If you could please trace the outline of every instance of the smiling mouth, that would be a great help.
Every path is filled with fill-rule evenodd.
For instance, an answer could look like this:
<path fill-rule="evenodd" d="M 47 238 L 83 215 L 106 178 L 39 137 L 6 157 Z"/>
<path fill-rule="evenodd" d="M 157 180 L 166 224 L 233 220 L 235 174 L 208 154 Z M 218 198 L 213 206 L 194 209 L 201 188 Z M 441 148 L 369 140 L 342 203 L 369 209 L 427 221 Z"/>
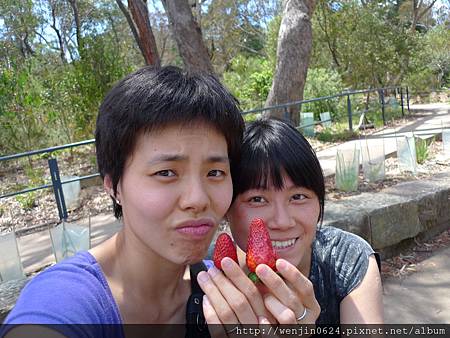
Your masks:
<path fill-rule="evenodd" d="M 291 247 L 294 246 L 298 239 L 298 238 L 299 237 L 283 241 L 278 241 L 272 240 L 271 242 L 274 249 L 279 250 L 286 249 Z"/>

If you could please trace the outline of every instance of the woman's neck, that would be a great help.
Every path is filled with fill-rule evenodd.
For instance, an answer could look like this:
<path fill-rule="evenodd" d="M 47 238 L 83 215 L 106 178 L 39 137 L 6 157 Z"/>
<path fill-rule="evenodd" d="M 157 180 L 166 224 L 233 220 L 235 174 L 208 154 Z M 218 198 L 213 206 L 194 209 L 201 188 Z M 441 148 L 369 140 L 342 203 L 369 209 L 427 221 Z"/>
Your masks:
<path fill-rule="evenodd" d="M 190 281 L 185 267 L 168 261 L 159 255 L 145 247 L 134 238 L 125 233 L 125 229 L 92 251 L 103 270 L 115 300 L 121 312 L 122 320 L 126 323 L 184 323 L 184 313 L 186 301 L 190 293 Z"/>

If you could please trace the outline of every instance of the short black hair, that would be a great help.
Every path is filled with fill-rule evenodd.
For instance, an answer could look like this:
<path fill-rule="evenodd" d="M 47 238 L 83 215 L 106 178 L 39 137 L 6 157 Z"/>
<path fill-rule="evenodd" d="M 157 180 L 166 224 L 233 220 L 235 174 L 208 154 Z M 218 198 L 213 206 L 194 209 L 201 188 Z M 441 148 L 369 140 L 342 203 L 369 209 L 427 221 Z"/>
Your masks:
<path fill-rule="evenodd" d="M 240 161 L 234 163 L 232 170 L 233 188 L 233 200 L 238 195 L 251 189 L 267 189 L 271 183 L 277 189 L 282 189 L 284 185 L 282 176 L 284 172 L 288 175 L 295 185 L 309 189 L 315 192 L 319 200 L 320 208 L 320 213 L 318 221 L 322 222 L 324 209 L 325 191 L 325 186 L 323 172 L 315 152 L 309 143 L 296 128 L 284 121 L 274 118 L 263 118 L 249 124 L 245 131 Z"/>
<path fill-rule="evenodd" d="M 134 150 L 137 139 L 141 133 L 156 131 L 172 125 L 193 125 L 200 122 L 210 125 L 223 135 L 227 142 L 230 165 L 238 158 L 244 129 L 244 123 L 238 102 L 214 75 L 197 72 L 189 72 L 173 66 L 158 67 L 146 66 L 120 80 L 107 94 L 99 109 L 95 131 L 97 162 L 101 177 L 110 176 L 112 181 L 114 196 L 117 192 L 117 186 L 123 174 L 125 163 Z M 114 215 L 118 218 L 122 217 L 122 209 L 113 198 Z"/>

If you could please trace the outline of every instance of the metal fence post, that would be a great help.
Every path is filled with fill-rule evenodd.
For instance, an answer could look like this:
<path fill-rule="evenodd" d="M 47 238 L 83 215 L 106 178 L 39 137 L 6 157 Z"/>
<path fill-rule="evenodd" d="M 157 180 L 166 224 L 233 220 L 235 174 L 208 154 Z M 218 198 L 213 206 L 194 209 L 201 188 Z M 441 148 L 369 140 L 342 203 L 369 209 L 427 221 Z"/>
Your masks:
<path fill-rule="evenodd" d="M 384 127 L 386 125 L 385 112 L 385 107 L 384 94 L 383 89 L 380 89 L 379 92 L 380 101 L 381 105 L 382 115 L 383 123 Z"/>
<path fill-rule="evenodd" d="M 402 117 L 404 117 L 404 100 L 403 93 L 403 89 L 404 88 L 400 87 L 401 104 L 402 113 Z"/>
<path fill-rule="evenodd" d="M 53 187 L 54 192 L 60 220 L 67 220 L 68 216 L 63 193 L 62 186 L 59 173 L 59 170 L 56 158 L 50 158 L 48 161 Z"/>
<path fill-rule="evenodd" d="M 408 112 L 410 115 L 410 103 L 409 92 L 409 88 L 410 87 L 406 86 L 406 90 L 407 102 L 407 106 Z"/>
<path fill-rule="evenodd" d="M 290 123 L 292 122 L 290 116 L 289 110 L 288 109 L 286 105 L 284 108 L 284 117 L 285 121 Z"/>
<path fill-rule="evenodd" d="M 348 119 L 349 131 L 352 131 L 352 111 L 350 95 L 347 95 L 347 105 Z"/>

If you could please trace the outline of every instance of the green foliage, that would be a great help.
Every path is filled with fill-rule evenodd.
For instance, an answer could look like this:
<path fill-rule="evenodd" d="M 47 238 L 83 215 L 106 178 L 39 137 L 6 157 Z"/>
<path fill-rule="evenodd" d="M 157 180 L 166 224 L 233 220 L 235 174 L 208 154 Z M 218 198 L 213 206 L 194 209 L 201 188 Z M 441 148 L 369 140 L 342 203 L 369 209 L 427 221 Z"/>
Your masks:
<path fill-rule="evenodd" d="M 89 161 L 92 166 L 97 167 L 97 157 L 94 155 L 93 155 L 89 157 Z"/>
<path fill-rule="evenodd" d="M 313 68 L 308 70 L 308 72 L 304 92 L 304 98 L 308 99 L 334 95 L 343 91 L 344 87 L 340 76 L 337 71 L 323 68 Z M 339 98 L 336 99 L 322 100 L 302 105 L 302 111 L 307 112 L 313 112 L 315 115 L 315 120 L 320 120 L 320 112 L 330 112 L 333 120 L 334 119 L 338 118 L 338 115 L 346 114 L 345 102 Z"/>
<path fill-rule="evenodd" d="M 117 80 L 144 63 L 125 17 L 113 0 L 77 1 L 82 31 L 77 40 L 72 7 L 68 1 L 25 1 L 3 0 L 0 4 L 0 113 L 0 154 L 14 153 L 59 144 L 69 143 L 92 137 L 98 107 L 105 94 Z M 437 89 L 450 85 L 450 32 L 448 28 L 448 13 L 429 12 L 421 16 L 420 24 L 426 26 L 422 32 L 411 30 L 412 2 L 340 1 L 318 0 L 313 17 L 313 48 L 304 95 L 305 99 L 337 94 L 347 88 L 358 89 L 402 84 L 410 86 L 411 92 L 422 90 Z M 263 106 L 271 86 L 276 63 L 277 40 L 281 21 L 281 0 L 218 0 L 202 2 L 200 24 L 215 70 L 236 97 L 240 100 L 242 109 L 247 110 Z M 151 14 L 152 26 L 163 64 L 182 64 L 176 46 L 168 31 L 169 23 L 163 11 L 158 9 L 156 15 Z M 344 97 L 303 105 L 302 112 L 315 112 L 315 119 L 319 121 L 319 113 L 329 111 L 334 121 L 343 121 L 347 116 L 346 101 Z M 379 104 L 370 104 L 370 115 L 377 125 L 382 124 Z M 354 112 L 366 109 L 364 97 L 352 96 L 352 108 Z M 399 108 L 386 107 L 387 120 L 399 115 Z M 318 136 L 330 140 L 331 129 Z M 56 38 L 55 29 L 59 29 L 63 42 Z M 256 118 L 257 114 L 245 116 L 248 121 Z"/>
<path fill-rule="evenodd" d="M 269 24 L 265 47 L 266 53 L 267 54 L 269 63 L 272 69 L 275 70 L 276 63 L 277 45 L 278 35 L 282 17 L 281 15 L 277 15 Z"/>
<path fill-rule="evenodd" d="M 52 2 L 54 7 L 50 9 L 50 2 L 18 1 L 4 0 L 0 5 L 0 74 L 0 154 L 14 153 L 92 138 L 98 107 L 105 94 L 117 80 L 137 67 L 142 60 L 136 58 L 136 47 L 125 18 L 116 5 L 103 0 L 95 2 L 78 2 L 78 9 L 82 24 L 81 42 L 75 39 L 72 8 L 68 2 Z M 52 24 L 58 29 L 63 39 L 63 46 L 55 39 Z M 66 51 L 62 56 L 61 47 Z"/>
<path fill-rule="evenodd" d="M 33 168 L 33 167 L 29 165 L 25 167 L 25 174 L 28 178 L 30 183 L 30 187 L 34 187 L 45 184 L 44 171 L 42 168 Z"/>
<path fill-rule="evenodd" d="M 347 192 L 352 191 L 356 191 L 358 186 L 359 162 L 359 150 L 355 147 L 352 159 L 346 157 L 345 155 L 338 150 L 336 157 L 336 165 L 335 184 L 337 189 L 342 190 Z M 345 151 L 352 151 L 349 149 Z"/>
<path fill-rule="evenodd" d="M 423 164 L 429 157 L 429 148 L 433 142 L 433 140 L 429 141 L 425 139 L 420 138 L 416 138 L 415 141 L 416 155 L 417 163 L 419 164 Z"/>
<path fill-rule="evenodd" d="M 216 70 L 221 74 L 229 69 L 234 58 L 240 55 L 246 57 L 266 57 L 264 49 L 266 37 L 266 29 L 268 22 L 278 11 L 278 0 L 236 0 L 232 1 L 226 0 L 209 1 L 207 6 L 201 5 L 205 10 L 201 18 L 202 32 L 207 45 L 210 46 L 210 52 L 211 58 Z"/>
<path fill-rule="evenodd" d="M 75 126 L 78 134 L 84 138 L 92 136 L 95 126 L 95 119 L 100 103 L 107 92 L 117 80 L 121 78 L 132 70 L 121 56 L 114 53 L 115 46 L 109 41 L 107 37 L 96 36 L 94 37 L 84 38 L 83 47 L 83 58 L 74 64 L 73 73 L 74 81 L 68 84 L 78 89 L 79 93 L 74 102 L 78 107 L 75 117 Z"/>
<path fill-rule="evenodd" d="M 0 101 L 0 124 L 1 128 L 0 139 L 0 153 L 8 153 L 23 150 L 30 150 L 45 143 L 45 129 L 46 119 L 43 113 L 42 84 L 34 77 L 35 66 L 34 62 L 30 61 L 20 65 L 13 65 L 9 68 L 3 67 L 0 79 L 0 91 L 2 99 Z"/>
<path fill-rule="evenodd" d="M 414 71 L 408 74 L 405 83 L 414 91 L 426 91 L 450 85 L 450 30 L 443 26 L 439 26 L 419 37 L 419 42 L 420 48 L 414 51 L 411 61 Z"/>
<path fill-rule="evenodd" d="M 247 122 L 247 123 L 256 121 L 257 119 L 261 117 L 261 114 L 259 113 L 248 113 L 250 114 L 245 114 L 243 117 L 245 122 Z"/>
<path fill-rule="evenodd" d="M 316 134 L 316 138 L 320 141 L 325 142 L 343 142 L 348 141 L 354 139 L 358 137 L 358 132 L 354 130 L 352 131 L 348 130 L 348 125 L 342 123 L 333 124 L 331 128 L 326 128 Z"/>
<path fill-rule="evenodd" d="M 341 75 L 347 87 L 353 88 L 382 87 L 398 83 L 399 74 L 409 72 L 409 65 L 408 61 L 411 51 L 414 47 L 415 39 L 408 31 L 408 27 L 392 16 L 394 4 L 390 3 L 366 2 L 362 5 L 357 1 L 341 2 L 331 2 L 324 0 L 319 0 L 313 22 L 314 44 L 312 67 L 329 67 L 330 62 Z"/>
<path fill-rule="evenodd" d="M 232 60 L 230 70 L 223 74 L 223 80 L 225 84 L 241 103 L 241 108 L 244 110 L 248 110 L 263 105 L 271 86 L 273 73 L 267 61 L 258 57 L 245 57 L 240 55 Z"/>
<path fill-rule="evenodd" d="M 17 202 L 19 203 L 22 208 L 22 209 L 29 210 L 30 210 L 36 206 L 37 206 L 36 201 L 36 193 L 34 192 L 31 192 L 19 195 L 18 195 L 15 197 Z"/>

